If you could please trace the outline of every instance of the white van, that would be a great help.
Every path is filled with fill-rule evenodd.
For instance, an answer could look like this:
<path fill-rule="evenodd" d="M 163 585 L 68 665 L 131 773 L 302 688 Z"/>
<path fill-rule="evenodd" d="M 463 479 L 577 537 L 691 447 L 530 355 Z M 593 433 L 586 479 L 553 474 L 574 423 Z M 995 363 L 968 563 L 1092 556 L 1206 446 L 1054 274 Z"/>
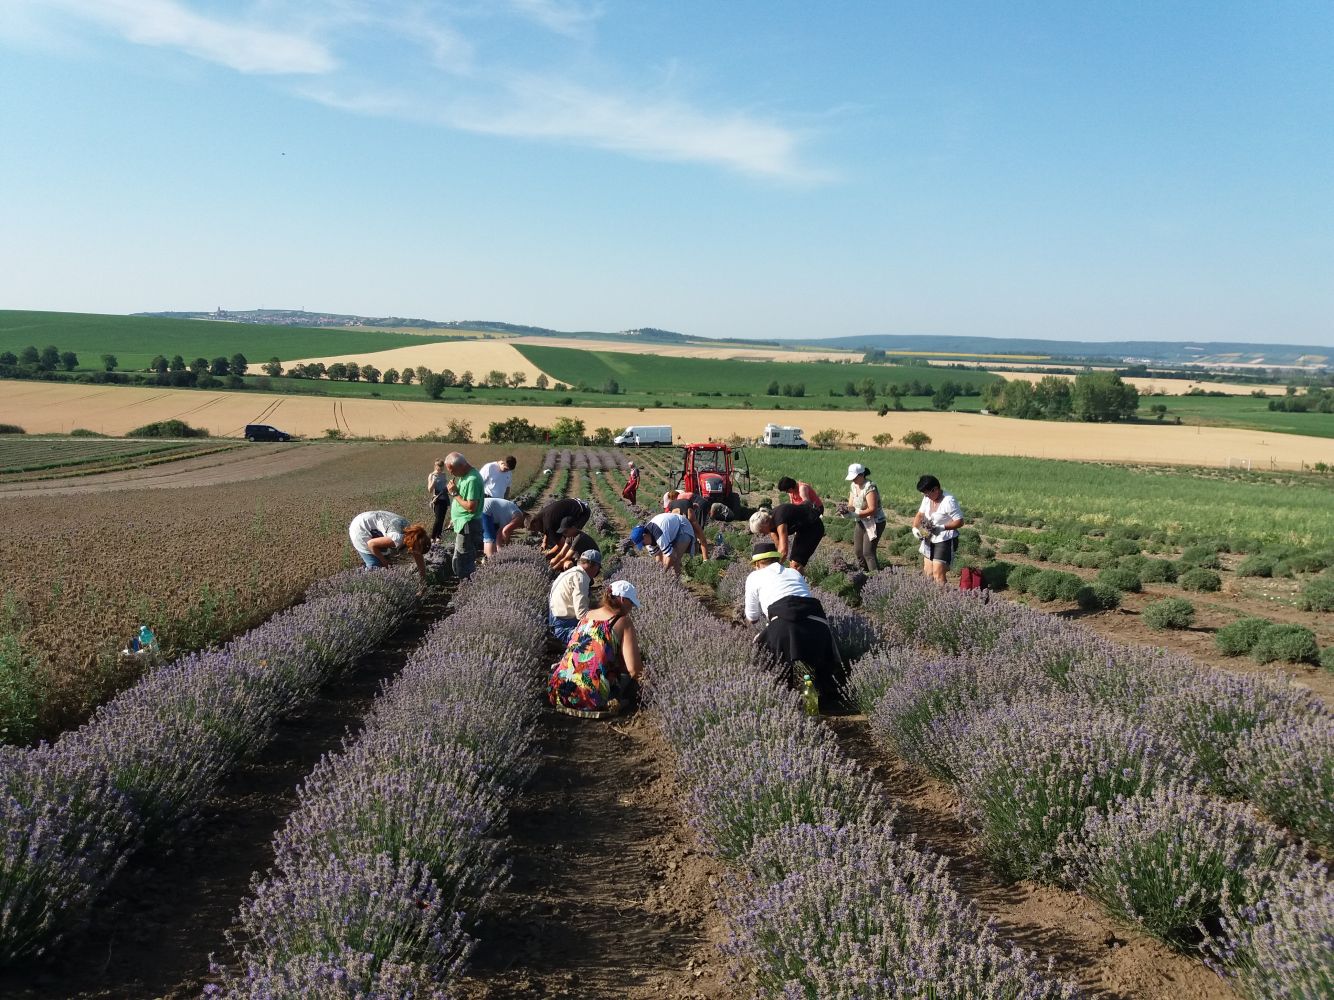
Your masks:
<path fill-rule="evenodd" d="M 771 447 L 808 448 L 808 443 L 804 440 L 802 428 L 797 427 L 771 424 L 767 424 L 761 437 L 760 444 Z"/>
<path fill-rule="evenodd" d="M 672 427 L 663 425 L 633 425 L 626 428 L 624 432 L 614 438 L 614 444 L 621 446 L 634 446 L 634 447 L 671 445 L 673 442 Z"/>

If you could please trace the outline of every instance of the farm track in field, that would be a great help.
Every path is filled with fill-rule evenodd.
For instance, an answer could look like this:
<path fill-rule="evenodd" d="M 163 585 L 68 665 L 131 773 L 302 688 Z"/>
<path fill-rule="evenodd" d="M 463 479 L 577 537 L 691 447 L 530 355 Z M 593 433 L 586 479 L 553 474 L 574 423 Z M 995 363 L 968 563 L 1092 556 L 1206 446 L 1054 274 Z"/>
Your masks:
<path fill-rule="evenodd" d="M 1182 1000 L 1235 1000 L 1237 994 L 1201 961 L 1175 952 L 1145 933 L 1113 920 L 1098 904 L 1069 891 L 1028 882 L 1009 883 L 994 874 L 974 837 L 958 817 L 958 797 L 948 785 L 924 775 L 874 742 L 864 715 L 825 716 L 844 753 L 875 776 L 883 793 L 898 809 L 895 829 L 916 839 L 918 845 L 948 859 L 949 872 L 959 890 L 973 901 L 986 916 L 995 919 L 1002 936 L 1052 962 L 1054 972 L 1084 989 L 1090 997 L 1112 1000 L 1143 998 Z"/>
<path fill-rule="evenodd" d="M 436 589 L 384 645 L 360 658 L 345 677 L 330 684 L 310 706 L 278 723 L 276 737 L 259 757 L 238 770 L 210 801 L 198 826 L 181 839 L 179 848 L 165 856 L 136 858 L 111 888 L 108 901 L 89 930 L 42 965 L 30 965 L 0 977 L 0 995 L 9 1000 L 180 1000 L 198 997 L 209 979 L 209 957 L 230 954 L 224 937 L 249 890 L 252 874 L 265 871 L 272 861 L 272 838 L 296 804 L 296 788 L 324 753 L 338 749 L 347 733 L 354 732 L 386 679 L 396 675 L 431 624 L 444 614 L 451 590 Z"/>
<path fill-rule="evenodd" d="M 222 452 L 115 471 L 29 482 L 0 482 L 0 498 L 83 494 L 142 488 L 183 488 L 208 486 L 273 477 L 317 466 L 347 453 L 346 449 L 367 447 L 359 444 L 330 446 L 316 445 L 272 445 L 252 444 L 233 448 Z"/>

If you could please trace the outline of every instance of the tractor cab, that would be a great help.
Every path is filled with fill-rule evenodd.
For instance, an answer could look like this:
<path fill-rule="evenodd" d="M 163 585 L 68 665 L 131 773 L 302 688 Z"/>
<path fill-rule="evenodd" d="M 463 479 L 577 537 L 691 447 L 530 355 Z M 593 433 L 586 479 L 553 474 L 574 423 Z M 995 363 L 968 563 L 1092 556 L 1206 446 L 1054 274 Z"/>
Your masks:
<path fill-rule="evenodd" d="M 680 492 L 702 497 L 708 503 L 724 503 L 735 515 L 739 513 L 741 505 L 740 494 L 750 489 L 750 475 L 744 452 L 739 449 L 735 451 L 727 444 L 714 442 L 687 444 L 683 449 L 683 466 L 678 478 Z"/>

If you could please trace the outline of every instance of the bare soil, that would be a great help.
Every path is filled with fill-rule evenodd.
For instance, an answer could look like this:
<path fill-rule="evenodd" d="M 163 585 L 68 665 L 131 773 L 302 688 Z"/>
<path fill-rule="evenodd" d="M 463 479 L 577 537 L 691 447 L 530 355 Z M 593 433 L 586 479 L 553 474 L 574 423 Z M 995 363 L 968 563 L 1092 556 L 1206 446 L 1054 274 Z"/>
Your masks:
<path fill-rule="evenodd" d="M 959 800 L 950 785 L 925 776 L 872 741 L 865 715 L 826 717 L 846 754 L 875 774 L 885 795 L 898 807 L 897 829 L 946 859 L 955 884 L 988 916 L 995 919 L 1002 936 L 1052 962 L 1054 973 L 1082 987 L 1090 996 L 1110 1000 L 1235 1000 L 1236 994 L 1197 958 L 1179 954 L 1136 928 L 1115 921 L 1098 904 L 1069 891 L 1029 882 L 1008 883 L 994 874 L 973 835 L 959 819 Z"/>
<path fill-rule="evenodd" d="M 0 997 L 10 1000 L 109 1000 L 197 998 L 210 980 L 210 955 L 223 962 L 232 956 L 225 937 L 250 886 L 252 875 L 271 866 L 273 837 L 296 804 L 296 788 L 323 754 L 338 749 L 345 735 L 354 733 L 383 681 L 398 672 L 431 623 L 444 614 L 449 592 L 434 588 L 418 612 L 379 649 L 359 660 L 348 675 L 330 685 L 315 703 L 281 721 L 274 741 L 223 785 L 205 807 L 200 824 L 181 839 L 179 848 L 165 855 L 136 857 L 109 890 L 90 929 L 41 963 L 28 963 L 0 976 Z"/>
<path fill-rule="evenodd" d="M 113 472 L 79 475 L 75 469 L 67 476 L 34 481 L 0 483 L 0 497 L 11 498 L 97 493 L 115 490 L 149 488 L 195 488 L 274 477 L 313 467 L 370 446 L 363 444 L 311 444 L 289 443 L 273 444 L 256 443 L 224 452 Z"/>

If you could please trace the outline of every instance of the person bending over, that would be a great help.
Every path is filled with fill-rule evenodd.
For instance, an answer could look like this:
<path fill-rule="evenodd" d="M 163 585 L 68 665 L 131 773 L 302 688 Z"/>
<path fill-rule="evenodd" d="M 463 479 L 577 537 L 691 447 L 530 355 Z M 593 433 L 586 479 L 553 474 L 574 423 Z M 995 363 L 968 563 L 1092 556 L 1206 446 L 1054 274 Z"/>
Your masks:
<path fill-rule="evenodd" d="M 509 543 L 514 532 L 526 524 L 527 514 L 512 501 L 498 497 L 486 497 L 483 502 L 482 521 L 483 552 L 488 557 L 495 554 L 499 547 Z"/>
<path fill-rule="evenodd" d="M 796 504 L 788 503 L 776 506 L 771 511 L 759 510 L 752 515 L 749 522 L 750 531 L 757 536 L 769 536 L 782 556 L 789 560 L 789 566 L 801 573 L 824 535 L 823 522 L 818 512 L 808 504 Z"/>
<path fill-rule="evenodd" d="M 696 537 L 689 521 L 677 513 L 668 512 L 657 515 L 644 525 L 638 525 L 631 530 L 630 539 L 636 550 L 646 550 L 666 569 L 680 575 L 682 558 L 694 550 Z"/>
<path fill-rule="evenodd" d="M 423 590 L 428 586 L 424 556 L 432 544 L 426 529 L 422 524 L 409 524 L 407 518 L 389 511 L 368 511 L 356 516 L 349 525 L 349 536 L 354 549 L 369 569 L 388 567 L 391 556 L 404 552 L 409 553 L 415 562 Z"/>
<path fill-rule="evenodd" d="M 528 520 L 528 531 L 542 535 L 541 551 L 552 567 L 561 570 L 573 565 L 582 549 L 576 548 L 574 543 L 591 514 L 591 509 L 586 502 L 577 498 L 562 498 L 550 502 Z"/>
<path fill-rule="evenodd" d="M 582 552 L 577 563 L 557 576 L 549 591 L 548 625 L 555 638 L 563 644 L 567 644 L 577 624 L 590 611 L 590 595 L 592 582 L 601 570 L 601 555 L 595 548 Z"/>

